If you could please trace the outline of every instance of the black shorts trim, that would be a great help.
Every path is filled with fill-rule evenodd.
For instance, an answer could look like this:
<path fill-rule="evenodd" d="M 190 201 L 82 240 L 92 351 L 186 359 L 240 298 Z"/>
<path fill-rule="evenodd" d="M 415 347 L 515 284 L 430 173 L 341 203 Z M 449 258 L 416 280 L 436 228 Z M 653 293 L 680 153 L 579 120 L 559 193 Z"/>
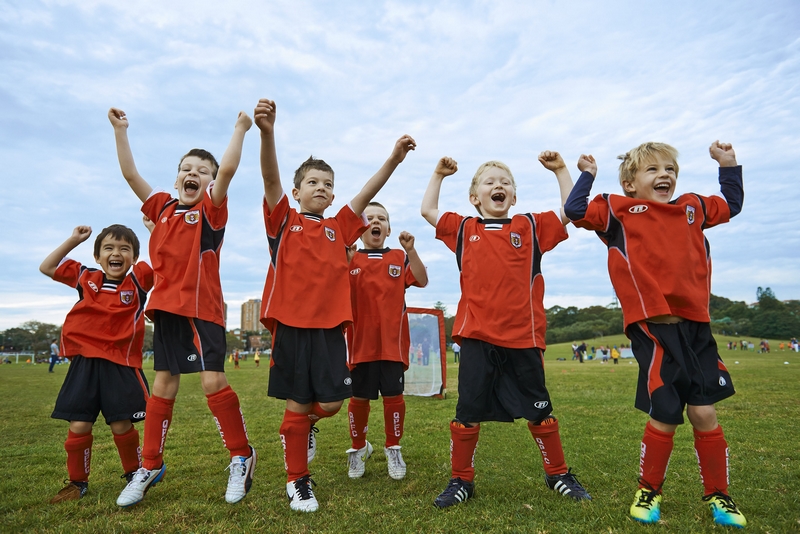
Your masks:
<path fill-rule="evenodd" d="M 334 402 L 352 397 L 351 385 L 352 381 L 347 365 L 347 350 L 344 333 L 341 327 L 329 329 L 316 329 L 298 328 L 276 323 L 270 365 L 268 396 L 280 399 L 290 399 L 300 404 L 315 402 Z"/>
<path fill-rule="evenodd" d="M 154 310 L 154 370 L 159 371 L 167 370 L 173 375 L 197 373 L 203 371 L 224 372 L 224 367 L 227 348 L 224 327 L 215 323 L 195 318 L 186 317 L 159 310 Z"/>
<path fill-rule="evenodd" d="M 149 386 L 142 370 L 121 365 L 102 358 L 87 358 L 75 355 L 72 359 L 63 384 L 57 398 L 52 418 L 73 421 L 96 422 L 99 412 L 103 413 L 106 424 L 127 420 L 138 422 L 145 418 L 146 405 L 149 394 Z"/>
<path fill-rule="evenodd" d="M 462 338 L 458 382 L 459 397 L 456 409 L 456 419 L 465 422 L 476 423 L 486 421 L 510 422 L 521 417 L 531 421 L 540 421 L 552 413 L 552 404 L 545 383 L 542 352 L 539 348 L 513 349 L 499 346 L 480 340 Z"/>
<path fill-rule="evenodd" d="M 350 371 L 352 378 L 352 392 L 354 397 L 377 400 L 380 394 L 384 397 L 391 397 L 403 394 L 404 388 L 404 367 L 402 362 L 378 360 L 374 361 L 359 363 Z"/>

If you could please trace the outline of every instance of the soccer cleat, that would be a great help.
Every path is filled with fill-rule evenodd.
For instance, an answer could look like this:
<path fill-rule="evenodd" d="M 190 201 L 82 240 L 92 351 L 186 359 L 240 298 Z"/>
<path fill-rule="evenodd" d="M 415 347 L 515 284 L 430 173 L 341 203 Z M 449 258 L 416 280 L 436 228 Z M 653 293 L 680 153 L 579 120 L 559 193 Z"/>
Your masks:
<path fill-rule="evenodd" d="M 549 488 L 575 500 L 591 500 L 591 496 L 578 481 L 574 474 L 571 473 L 571 468 L 568 472 L 560 475 L 545 475 L 545 479 L 546 483 Z"/>
<path fill-rule="evenodd" d="M 84 496 L 88 490 L 88 482 L 64 481 L 67 485 L 63 488 L 50 500 L 50 504 L 55 504 L 60 502 L 78 500 Z"/>
<path fill-rule="evenodd" d="M 143 467 L 138 469 L 133 475 L 130 481 L 120 494 L 116 502 L 119 507 L 128 507 L 136 504 L 142 501 L 146 492 L 153 486 L 154 486 L 163 479 L 166 470 L 165 463 L 159 469 L 149 470 Z"/>
<path fill-rule="evenodd" d="M 347 450 L 349 470 L 348 471 L 348 476 L 352 479 L 359 478 L 363 476 L 365 472 L 365 461 L 373 454 L 373 446 L 367 441 L 366 445 L 360 449 L 356 449 L 352 448 Z"/>
<path fill-rule="evenodd" d="M 120 476 L 120 478 L 125 479 L 126 483 L 126 485 L 131 482 L 136 472 L 137 471 L 131 471 Z"/>
<path fill-rule="evenodd" d="M 310 463 L 315 458 L 317 447 L 316 439 L 315 434 L 319 432 L 319 429 L 312 423 L 310 427 L 308 439 L 307 459 L 307 463 Z"/>
<path fill-rule="evenodd" d="M 642 523 L 655 523 L 659 521 L 660 517 L 660 507 L 662 496 L 659 491 L 646 488 L 639 488 L 636 493 L 634 501 L 630 508 L 630 515 L 633 519 Z"/>
<path fill-rule="evenodd" d="M 744 528 L 746 525 L 746 519 L 738 509 L 731 497 L 721 492 L 717 492 L 703 497 L 703 501 L 708 503 L 713 515 L 714 522 L 720 525 L 727 526 L 732 526 L 738 528 Z"/>
<path fill-rule="evenodd" d="M 252 479 L 256 464 L 256 452 L 254 448 L 250 447 L 251 453 L 249 457 L 239 456 L 235 456 L 231 459 L 231 463 L 228 468 L 230 472 L 225 498 L 228 503 L 233 504 L 242 500 L 250 490 L 252 483 Z"/>
<path fill-rule="evenodd" d="M 401 452 L 401 446 L 397 445 L 383 449 L 387 459 L 387 465 L 389 476 L 395 480 L 401 480 L 405 477 L 407 470 L 407 466 L 403 459 Z"/>
<path fill-rule="evenodd" d="M 435 499 L 434 504 L 437 508 L 443 509 L 463 502 L 472 497 L 474 493 L 474 482 L 466 481 L 458 477 L 451 478 L 445 490 Z"/>
<path fill-rule="evenodd" d="M 290 508 L 295 511 L 310 512 L 318 511 L 318 502 L 315 497 L 311 486 L 317 484 L 310 478 L 310 474 L 291 482 L 287 483 L 286 488 L 287 496 L 290 501 Z"/>

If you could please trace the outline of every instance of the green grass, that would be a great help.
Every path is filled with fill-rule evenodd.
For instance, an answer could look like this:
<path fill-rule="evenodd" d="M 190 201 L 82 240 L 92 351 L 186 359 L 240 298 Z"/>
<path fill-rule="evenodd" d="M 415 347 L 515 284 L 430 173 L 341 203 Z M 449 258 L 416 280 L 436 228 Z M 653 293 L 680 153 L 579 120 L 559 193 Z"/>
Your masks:
<path fill-rule="evenodd" d="M 0 453 L 5 475 L 0 480 L 0 531 L 7 532 L 467 532 L 718 532 L 700 498 L 702 490 L 688 424 L 678 429 L 666 484 L 661 526 L 636 525 L 626 514 L 636 488 L 639 443 L 647 416 L 632 408 L 638 366 L 622 359 L 619 365 L 571 362 L 569 344 L 552 345 L 545 354 L 548 385 L 560 424 L 566 459 L 595 500 L 577 504 L 545 488 L 540 458 L 525 424 L 484 423 L 476 458 L 476 498 L 446 511 L 433 508 L 432 501 L 449 480 L 449 420 L 455 415 L 457 366 L 450 362 L 447 399 L 409 398 L 403 452 L 409 468 L 405 481 L 390 480 L 382 452 L 383 428 L 381 403 L 372 402 L 370 439 L 377 449 L 362 480 L 348 479 L 345 452 L 349 445 L 345 411 L 320 424 L 319 451 L 311 468 L 321 509 L 315 514 L 292 513 L 285 498 L 285 477 L 278 430 L 285 405 L 266 396 L 267 365 L 256 369 L 252 361 L 242 362 L 240 371 L 229 369 L 228 378 L 241 399 L 252 443 L 258 448 L 259 460 L 252 491 L 243 502 L 232 506 L 224 502 L 228 458 L 202 395 L 197 374 L 183 377 L 165 453 L 167 476 L 138 506 L 122 511 L 114 503 L 123 486 L 120 464 L 110 432 L 102 422 L 96 426 L 89 494 L 80 501 L 49 506 L 48 501 L 61 487 L 66 474 L 63 445 L 68 423 L 48 418 L 67 367 L 57 365 L 55 374 L 47 374 L 47 365 L 0 365 Z M 717 405 L 731 453 L 731 493 L 748 519 L 748 531 L 777 533 L 800 531 L 800 424 L 800 355 L 774 350 L 770 355 L 726 351 L 720 351 L 730 370 L 738 393 Z M 627 342 L 623 335 L 586 341 L 595 346 Z M 722 346 L 729 338 L 717 337 Z"/>

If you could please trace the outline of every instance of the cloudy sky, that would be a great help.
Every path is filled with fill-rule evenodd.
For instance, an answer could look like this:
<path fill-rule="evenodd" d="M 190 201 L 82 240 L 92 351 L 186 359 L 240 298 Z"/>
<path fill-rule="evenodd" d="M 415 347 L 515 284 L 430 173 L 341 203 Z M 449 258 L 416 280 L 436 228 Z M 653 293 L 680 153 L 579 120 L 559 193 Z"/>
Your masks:
<path fill-rule="evenodd" d="M 107 110 L 113 105 L 128 112 L 129 136 L 140 173 L 156 188 L 171 190 L 180 156 L 193 147 L 204 147 L 221 158 L 240 109 L 251 115 L 259 97 L 275 99 L 278 109 L 276 132 L 280 168 L 286 189 L 294 169 L 311 153 L 328 161 L 337 172 L 333 215 L 385 161 L 397 137 L 408 132 L 419 144 L 375 199 L 388 206 L 395 235 L 410 230 L 430 274 L 429 288 L 408 290 L 408 305 L 429 306 L 442 300 L 453 314 L 460 294 L 455 259 L 418 213 L 421 198 L 437 159 L 446 154 L 458 160 L 460 171 L 444 183 L 439 208 L 473 214 L 466 195 L 470 178 L 480 163 L 497 158 L 510 165 L 518 184 L 517 212 L 557 209 L 558 183 L 535 159 L 541 150 L 560 150 L 576 180 L 579 154 L 593 153 L 600 169 L 593 192 L 618 192 L 616 156 L 647 140 L 667 141 L 681 151 L 678 192 L 718 193 L 717 170 L 706 149 L 716 139 L 732 143 L 744 171 L 746 196 L 743 212 L 729 224 L 707 231 L 714 259 L 713 294 L 753 302 L 757 286 L 771 287 L 779 299 L 800 298 L 800 190 L 797 176 L 800 151 L 800 4 L 795 1 L 751 2 L 529 1 L 376 2 L 288 1 L 193 1 L 11 0 L 0 3 L 0 152 L 3 161 L 0 203 L 0 330 L 32 319 L 61 325 L 77 294 L 39 273 L 40 261 L 82 223 L 97 231 L 114 222 L 129 225 L 147 242 L 137 200 L 120 174 Z M 222 255 L 222 284 L 229 307 L 229 328 L 238 326 L 241 302 L 261 296 L 269 258 L 261 210 L 262 185 L 258 163 L 259 136 L 255 126 L 246 137 L 242 162 L 229 190 L 230 215 Z M 570 239 L 545 256 L 546 306 L 609 304 L 613 296 L 605 265 L 606 250 L 594 234 L 570 226 Z M 90 239 L 69 256 L 93 266 Z"/>

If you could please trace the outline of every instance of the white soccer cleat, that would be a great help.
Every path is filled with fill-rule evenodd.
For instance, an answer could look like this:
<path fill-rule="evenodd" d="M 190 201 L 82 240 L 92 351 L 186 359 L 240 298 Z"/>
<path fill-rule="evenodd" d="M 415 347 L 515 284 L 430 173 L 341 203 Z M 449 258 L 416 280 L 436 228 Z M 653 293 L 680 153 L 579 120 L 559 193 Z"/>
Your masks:
<path fill-rule="evenodd" d="M 287 496 L 290 501 L 290 508 L 295 511 L 310 512 L 318 511 L 318 502 L 315 497 L 311 485 L 316 483 L 307 475 L 292 482 L 287 483 L 286 488 Z"/>
<path fill-rule="evenodd" d="M 251 454 L 249 457 L 241 456 L 236 456 L 232 458 L 229 467 L 229 478 L 225 497 L 227 502 L 233 504 L 242 500 L 250 490 L 252 483 L 252 479 L 256 464 L 256 452 L 254 448 L 250 446 Z"/>
<path fill-rule="evenodd" d="M 407 470 L 407 466 L 403 459 L 401 452 L 401 446 L 395 445 L 384 449 L 387 460 L 387 465 L 389 476 L 395 480 L 401 480 L 405 477 Z"/>
<path fill-rule="evenodd" d="M 130 481 L 122 491 L 117 499 L 116 504 L 121 507 L 128 507 L 136 504 L 142 501 L 146 492 L 148 491 L 150 487 L 154 486 L 163 479 L 166 468 L 164 463 L 160 468 L 153 470 L 149 470 L 143 467 L 138 469 L 132 476 Z"/>
<path fill-rule="evenodd" d="M 346 451 L 348 455 L 348 463 L 349 467 L 348 472 L 348 476 L 352 479 L 359 478 L 363 476 L 365 472 L 365 461 L 373 454 L 373 446 L 367 441 L 366 445 L 360 449 L 351 448 Z"/>

